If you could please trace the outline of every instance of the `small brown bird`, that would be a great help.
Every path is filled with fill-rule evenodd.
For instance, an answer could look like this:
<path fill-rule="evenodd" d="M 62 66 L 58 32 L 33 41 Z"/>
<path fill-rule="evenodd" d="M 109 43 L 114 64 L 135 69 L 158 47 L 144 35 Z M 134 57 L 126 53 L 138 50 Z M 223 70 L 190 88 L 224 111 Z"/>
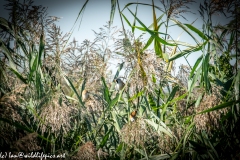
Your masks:
<path fill-rule="evenodd" d="M 131 122 L 135 121 L 137 119 L 136 114 L 137 116 L 137 110 L 135 110 L 131 112 L 130 117 L 131 118 L 129 118 Z"/>
<path fill-rule="evenodd" d="M 116 90 L 120 91 L 121 90 L 124 88 L 125 84 L 120 78 L 118 78 L 114 81 L 117 83 L 116 88 Z"/>
<path fill-rule="evenodd" d="M 88 91 L 84 89 L 82 92 L 82 101 L 85 102 L 86 102 L 89 97 L 89 92 Z"/>

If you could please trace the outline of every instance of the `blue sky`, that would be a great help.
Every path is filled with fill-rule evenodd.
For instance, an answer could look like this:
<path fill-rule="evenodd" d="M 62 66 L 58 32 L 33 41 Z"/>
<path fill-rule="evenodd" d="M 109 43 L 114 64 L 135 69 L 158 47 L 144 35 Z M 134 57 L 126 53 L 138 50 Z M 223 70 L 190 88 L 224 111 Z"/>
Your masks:
<path fill-rule="evenodd" d="M 84 40 L 87 39 L 91 41 L 95 38 L 92 30 L 99 31 L 99 28 L 106 24 L 107 20 L 108 22 L 110 18 L 111 0 L 90 0 L 87 5 L 83 15 L 81 25 L 78 31 L 79 20 L 72 36 L 80 43 Z M 61 18 L 57 24 L 61 27 L 63 33 L 69 32 L 71 29 L 75 21 L 80 10 L 85 2 L 85 0 L 35 0 L 34 4 L 43 6 L 48 8 L 47 12 L 49 16 L 56 16 Z M 199 5 L 200 1 L 191 5 L 190 6 L 191 11 L 196 14 L 188 13 L 184 16 L 189 20 L 179 19 L 182 23 L 191 23 L 196 20 L 196 21 L 193 25 L 200 30 L 202 30 L 202 20 L 198 13 Z M 138 10 L 138 18 L 148 27 L 152 22 L 152 9 L 151 7 L 139 5 Z M 176 40 L 182 31 L 179 27 L 174 27 L 169 30 L 169 34 Z M 189 43 L 194 45 L 196 43 L 185 33 L 181 35 L 179 40 L 185 42 Z M 121 22 L 117 9 L 116 7 L 116 11 L 113 23 L 113 26 L 118 26 L 116 27 L 121 28 Z M 194 53 L 187 58 L 192 66 L 200 55 L 200 53 Z M 133 0 L 119 0 L 120 9 L 123 9 L 126 4 L 135 1 Z M 224 17 L 215 16 L 217 17 L 213 20 L 215 24 L 220 23 L 226 23 Z M 3 6 L 6 2 L 2 0 L 0 3 L 1 16 L 7 17 L 6 11 L 3 11 Z M 128 17 L 130 22 L 133 23 L 133 16 L 126 9 L 123 13 Z M 186 62 L 182 57 L 176 61 L 177 65 L 182 64 L 186 64 Z M 151 4 L 151 0 L 138 0 L 138 2 L 147 3 Z M 155 5 L 163 8 L 159 0 L 155 1 Z M 135 13 L 135 5 L 128 7 Z M 124 21 L 125 28 L 130 30 L 130 27 Z M 158 18 L 162 13 L 158 10 L 156 10 Z M 139 35 L 143 32 L 136 30 L 136 35 Z M 146 33 L 144 38 L 146 38 L 145 41 L 150 36 Z M 160 33 L 165 31 L 163 30 L 160 29 Z"/>

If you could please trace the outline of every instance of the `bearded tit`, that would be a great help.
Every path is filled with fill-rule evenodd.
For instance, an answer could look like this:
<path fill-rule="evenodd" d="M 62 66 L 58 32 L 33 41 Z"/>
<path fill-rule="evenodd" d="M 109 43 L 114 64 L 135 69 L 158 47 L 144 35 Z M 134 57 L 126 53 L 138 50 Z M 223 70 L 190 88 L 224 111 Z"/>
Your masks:
<path fill-rule="evenodd" d="M 89 92 L 88 91 L 84 89 L 82 92 L 82 101 L 85 102 L 86 102 L 89 97 Z"/>
<path fill-rule="evenodd" d="M 118 78 L 114 81 L 117 83 L 116 88 L 116 89 L 120 91 L 121 90 L 124 88 L 125 84 L 120 78 Z"/>
<path fill-rule="evenodd" d="M 137 116 L 137 110 L 135 110 L 132 112 L 131 113 L 129 118 L 131 122 L 135 121 L 137 119 L 136 114 Z"/>

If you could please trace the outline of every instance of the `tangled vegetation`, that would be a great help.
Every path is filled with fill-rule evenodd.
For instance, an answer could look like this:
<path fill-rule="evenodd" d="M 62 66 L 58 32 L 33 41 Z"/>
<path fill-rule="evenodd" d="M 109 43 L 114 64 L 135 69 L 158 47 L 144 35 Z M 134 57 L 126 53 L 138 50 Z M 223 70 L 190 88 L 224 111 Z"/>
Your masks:
<path fill-rule="evenodd" d="M 22 2 L 15 0 L 8 0 L 5 7 L 10 11 L 9 20 L 0 16 L 0 81 L 0 152 L 24 153 L 37 152 L 56 154 L 65 154 L 67 159 L 175 159 L 240 159 L 240 144 L 239 92 L 240 88 L 239 51 L 240 5 L 237 0 L 231 1 L 206 0 L 200 3 L 199 10 L 204 25 L 201 31 L 192 23 L 186 24 L 179 21 L 180 17 L 187 19 L 187 15 L 190 11 L 189 6 L 194 0 L 161 0 L 161 6 L 156 6 L 153 0 L 150 4 L 136 3 L 128 3 L 121 11 L 117 0 L 111 0 L 112 9 L 109 22 L 98 32 L 94 31 L 96 39 L 92 42 L 85 39 L 80 45 L 74 40 L 70 42 L 71 33 L 63 34 L 55 22 L 59 18 L 46 15 L 46 8 L 39 6 L 33 6 L 33 0 L 26 0 Z M 148 27 L 141 20 L 136 11 L 140 5 L 153 8 L 153 23 Z M 178 27 L 190 36 L 195 45 L 173 39 L 169 31 L 169 27 Z M 187 57 L 196 52 L 202 53 L 193 66 L 187 65 L 181 65 L 175 76 L 175 61 L 182 57 L 187 61 Z M 214 14 L 223 14 L 230 19 L 227 24 L 213 25 L 212 20 Z M 116 91 L 114 79 L 119 78 L 120 71 L 124 72 L 123 80 L 125 84 L 123 90 Z M 115 9 L 120 14 L 122 23 L 122 30 L 112 26 Z M 112 58 L 120 60 L 117 72 L 112 74 L 109 69 Z M 136 37 L 135 30 L 140 30 L 150 35 L 146 42 L 141 36 Z M 125 15 L 127 11 L 134 19 L 133 25 Z M 88 4 L 87 0 L 80 11 L 79 16 Z M 129 6 L 136 6 L 135 12 L 129 9 Z M 156 10 L 160 11 L 162 15 L 156 15 Z M 137 111 L 133 120 L 129 118 Z M 130 30 L 124 25 L 123 21 L 127 23 Z M 149 49 L 152 43 L 154 49 Z M 233 60 L 234 64 L 229 63 Z"/>

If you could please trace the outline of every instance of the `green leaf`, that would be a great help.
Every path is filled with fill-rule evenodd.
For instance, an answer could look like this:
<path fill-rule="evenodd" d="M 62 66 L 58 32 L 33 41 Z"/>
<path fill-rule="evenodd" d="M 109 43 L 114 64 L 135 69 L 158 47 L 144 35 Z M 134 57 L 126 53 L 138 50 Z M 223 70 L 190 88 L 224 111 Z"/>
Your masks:
<path fill-rule="evenodd" d="M 84 105 L 82 101 L 82 98 L 78 93 L 76 89 L 69 78 L 66 76 L 64 76 L 65 79 L 68 85 L 70 85 L 71 88 L 77 96 L 78 100 L 79 100 L 80 104 L 82 104 L 83 107 Z"/>
<path fill-rule="evenodd" d="M 111 7 L 110 20 L 110 24 L 114 23 L 113 22 L 115 12 L 117 0 L 111 0 Z"/>
<path fill-rule="evenodd" d="M 133 26 L 133 27 L 145 32 L 146 31 L 147 31 L 145 28 L 136 26 Z"/>
<path fill-rule="evenodd" d="M 189 143 L 193 146 L 194 150 L 198 151 L 199 152 L 206 149 L 205 146 L 200 143 L 194 142 L 196 141 L 189 140 Z"/>
<path fill-rule="evenodd" d="M 157 21 L 157 23 L 160 21 L 165 14 L 163 13 L 162 15 L 158 17 L 156 21 Z M 149 28 L 153 28 L 154 22 L 147 28 L 151 29 Z M 157 27 L 160 28 L 160 25 L 165 23 L 162 23 Z M 154 5 L 154 7 L 155 7 L 155 6 Z"/>
<path fill-rule="evenodd" d="M 203 60 L 203 66 L 202 64 L 203 68 L 202 72 L 203 71 L 205 86 L 205 90 L 208 91 L 210 90 L 210 81 L 208 77 L 209 62 L 210 53 L 207 53 Z"/>
<path fill-rule="evenodd" d="M 162 127 L 161 123 L 158 124 L 153 121 L 148 119 L 144 119 L 147 123 L 153 127 L 160 135 L 162 131 L 163 132 L 168 135 L 172 138 L 172 135 L 170 131 L 163 126 Z"/>
<path fill-rule="evenodd" d="M 28 83 L 27 79 L 23 77 L 20 73 L 12 68 L 8 68 L 23 82 L 23 83 L 27 84 Z"/>
<path fill-rule="evenodd" d="M 234 85 L 235 95 L 235 99 L 238 100 L 239 100 L 240 96 L 240 71 L 239 69 L 235 79 Z"/>
<path fill-rule="evenodd" d="M 200 50 L 206 45 L 207 41 L 204 41 L 206 42 L 199 44 L 201 45 L 197 45 L 193 47 L 190 47 L 186 49 L 181 52 L 178 53 L 174 55 L 169 58 L 169 61 L 172 61 L 186 55 L 187 54 L 199 51 Z"/>
<path fill-rule="evenodd" d="M 154 47 L 156 55 L 160 56 L 158 57 L 163 57 L 162 48 L 161 47 L 161 43 L 159 43 L 159 40 L 158 42 L 155 38 L 154 41 Z"/>
<path fill-rule="evenodd" d="M 162 32 L 158 32 L 157 33 L 153 31 L 149 30 L 148 31 L 151 35 L 152 36 L 159 42 L 166 45 L 171 46 L 176 46 L 176 44 L 169 43 L 163 39 L 158 36 L 159 34 L 160 33 Z"/>
<path fill-rule="evenodd" d="M 137 16 L 138 3 L 136 6 L 135 14 L 133 15 Z M 136 19 L 134 17 L 133 25 L 132 26 L 135 26 L 136 22 Z M 132 28 L 132 33 L 134 33 L 135 28 L 133 27 Z"/>
<path fill-rule="evenodd" d="M 98 148 L 103 148 L 107 141 L 109 137 L 110 133 L 112 133 L 113 127 L 113 125 L 110 129 L 102 139 L 102 140 Z"/>
<path fill-rule="evenodd" d="M 148 40 L 146 44 L 143 48 L 141 52 L 142 52 L 148 48 L 150 46 L 154 39 L 155 38 L 151 36 Z"/>
<path fill-rule="evenodd" d="M 173 99 L 170 101 L 168 102 L 170 103 L 174 103 L 185 98 L 188 94 L 188 92 L 187 92 L 182 95 L 178 97 Z"/>
<path fill-rule="evenodd" d="M 86 80 L 87 79 L 84 79 L 81 87 L 81 94 L 85 88 Z"/>
<path fill-rule="evenodd" d="M 25 55 L 28 56 L 29 54 L 25 45 L 22 41 L 19 40 L 21 39 L 17 39 L 17 44 L 19 44 Z"/>
<path fill-rule="evenodd" d="M 151 94 L 150 95 L 149 93 L 148 98 L 147 104 L 151 107 L 152 110 L 156 110 L 157 106 L 157 105 L 154 100 Z"/>
<path fill-rule="evenodd" d="M 33 78 L 33 73 L 37 70 L 38 56 L 36 56 L 34 60 L 32 66 L 30 63 L 30 72 L 28 76 L 28 80 L 30 81 L 34 81 Z"/>
<path fill-rule="evenodd" d="M 12 24 L 12 23 L 9 22 L 9 21 L 2 17 L 0 17 L 0 26 L 1 30 L 5 31 L 5 32 L 10 34 L 11 36 L 15 37 L 14 28 Z"/>
<path fill-rule="evenodd" d="M 75 21 L 73 26 L 75 26 L 75 25 L 81 14 L 83 14 L 84 10 L 85 9 L 87 4 L 89 0 L 86 0 L 83 6 L 78 14 L 78 15 Z M 80 28 L 81 23 L 81 21 L 79 26 Z"/>
<path fill-rule="evenodd" d="M 184 124 L 189 124 L 191 122 L 192 116 L 189 116 L 184 119 Z"/>
<path fill-rule="evenodd" d="M 152 7 L 152 5 L 147 3 L 146 3 L 132 2 L 134 3 L 129 3 L 125 5 L 125 6 L 122 10 L 122 11 L 126 8 L 131 5 L 136 4 L 144 5 Z M 164 12 L 160 7 L 154 6 L 155 8 L 163 12 Z"/>
<path fill-rule="evenodd" d="M 120 132 L 121 134 L 121 130 L 119 129 L 121 129 L 120 125 L 121 125 L 117 116 L 115 112 L 113 111 L 111 111 L 112 117 L 114 121 L 114 124 L 115 128 L 119 134 Z"/>
<path fill-rule="evenodd" d="M 202 60 L 203 59 L 203 55 L 201 55 L 196 61 L 190 73 L 189 77 L 192 78 L 194 74 L 195 71 Z"/>
<path fill-rule="evenodd" d="M 167 42 L 172 44 L 184 46 L 189 47 L 194 47 L 196 46 L 185 42 L 184 42 L 176 40 L 167 40 Z"/>
<path fill-rule="evenodd" d="M 121 14 L 127 23 L 132 29 L 133 27 L 129 21 L 128 20 L 122 12 Z"/>
<path fill-rule="evenodd" d="M 112 99 L 109 106 L 110 106 L 111 109 L 118 101 L 120 97 L 120 94 L 118 93 L 115 98 Z"/>
<path fill-rule="evenodd" d="M 107 85 L 106 85 L 104 77 L 101 77 L 103 83 L 104 89 L 104 98 L 107 103 L 110 104 L 110 100 L 111 102 L 109 91 Z"/>
<path fill-rule="evenodd" d="M 210 112 L 221 109 L 228 107 L 232 107 L 230 106 L 240 103 L 240 100 L 236 100 L 238 101 L 234 100 L 232 101 L 226 102 L 211 108 L 198 113 L 196 114 L 201 114 Z"/>
<path fill-rule="evenodd" d="M 0 48 L 2 48 L 3 53 L 6 55 L 9 61 L 9 65 L 10 65 L 12 69 L 16 71 L 17 70 L 15 64 L 13 60 L 12 55 L 11 53 L 2 40 L 0 40 Z"/>
<path fill-rule="evenodd" d="M 158 31 L 158 27 L 156 15 L 155 9 L 154 0 L 152 0 L 152 4 L 153 18 L 153 24 L 154 28 L 153 26 L 154 30 L 154 31 Z"/>
<path fill-rule="evenodd" d="M 118 146 L 116 150 L 116 153 L 120 152 L 122 149 L 124 144 L 123 143 L 122 141 Z"/>
<path fill-rule="evenodd" d="M 43 35 L 42 33 L 40 37 L 40 41 L 39 50 L 38 57 L 37 70 L 40 65 L 41 67 L 41 62 L 42 52 L 43 54 L 45 44 L 44 43 Z"/>
<path fill-rule="evenodd" d="M 163 44 L 171 46 L 175 46 L 175 44 L 171 44 L 166 41 L 158 36 L 158 31 L 156 34 L 156 32 L 149 29 L 134 15 L 130 9 L 128 9 L 129 11 L 136 19 L 147 32 L 152 36 L 159 42 Z"/>
<path fill-rule="evenodd" d="M 193 26 L 194 25 L 188 24 L 183 24 L 186 26 L 191 30 L 198 34 L 199 36 L 205 40 L 209 40 L 208 39 L 203 32 L 202 32 Z"/>
<path fill-rule="evenodd" d="M 155 75 L 156 74 L 152 74 L 152 79 L 153 83 L 157 84 L 156 83 L 156 80 L 157 82 Z"/>
<path fill-rule="evenodd" d="M 191 36 L 196 43 L 199 44 L 199 43 L 196 37 L 194 37 L 187 27 L 185 26 L 187 25 L 184 25 L 180 22 L 178 20 L 172 19 L 171 20 L 184 30 L 189 36 Z"/>
<path fill-rule="evenodd" d="M 174 97 L 176 93 L 179 89 L 179 86 L 175 86 L 169 96 L 167 100 L 167 102 L 171 101 Z"/>
<path fill-rule="evenodd" d="M 137 98 L 143 95 L 144 94 L 144 90 L 141 91 L 133 95 L 128 101 L 132 101 Z"/>

